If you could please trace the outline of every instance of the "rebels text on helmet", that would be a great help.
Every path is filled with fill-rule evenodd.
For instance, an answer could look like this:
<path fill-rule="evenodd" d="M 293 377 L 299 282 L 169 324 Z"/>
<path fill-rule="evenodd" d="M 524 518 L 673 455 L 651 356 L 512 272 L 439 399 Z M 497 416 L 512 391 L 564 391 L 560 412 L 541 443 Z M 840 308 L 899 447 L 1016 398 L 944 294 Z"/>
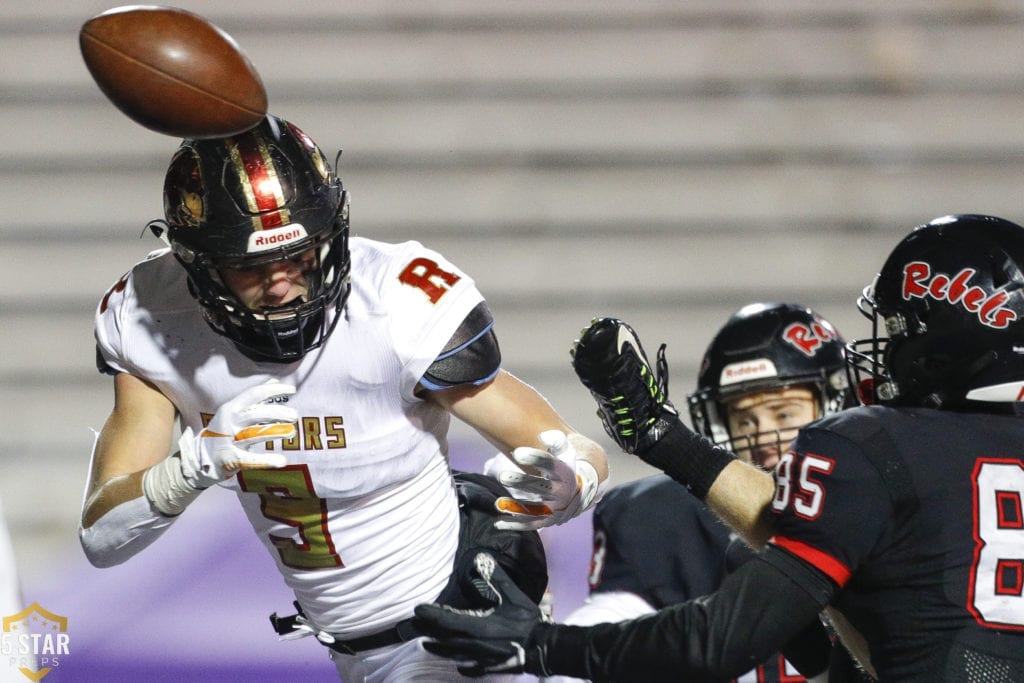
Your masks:
<path fill-rule="evenodd" d="M 968 311 L 977 315 L 978 319 L 983 325 L 996 329 L 1004 329 L 1018 318 L 1017 313 L 1005 305 L 1009 299 L 1009 295 L 1004 291 L 1000 290 L 989 293 L 981 287 L 969 285 L 970 280 L 978 272 L 974 269 L 966 267 L 953 276 L 938 272 L 933 273 L 929 263 L 917 261 L 905 264 L 903 271 L 902 298 L 908 301 L 914 298 L 930 297 L 938 301 L 945 301 L 955 305 L 961 305 Z"/>

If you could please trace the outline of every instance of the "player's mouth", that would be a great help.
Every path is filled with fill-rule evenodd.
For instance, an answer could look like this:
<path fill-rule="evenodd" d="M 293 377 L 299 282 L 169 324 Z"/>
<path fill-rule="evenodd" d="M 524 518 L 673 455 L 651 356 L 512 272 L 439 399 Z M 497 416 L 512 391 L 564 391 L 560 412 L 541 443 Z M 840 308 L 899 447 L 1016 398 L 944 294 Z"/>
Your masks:
<path fill-rule="evenodd" d="M 779 450 L 775 447 L 760 449 L 754 449 L 751 455 L 751 459 L 756 466 L 766 470 L 773 470 L 779 460 Z"/>
<path fill-rule="evenodd" d="M 258 314 L 266 320 L 280 320 L 294 317 L 296 308 L 304 303 L 304 298 L 300 295 L 289 301 L 274 305 L 265 305 L 260 308 Z"/>

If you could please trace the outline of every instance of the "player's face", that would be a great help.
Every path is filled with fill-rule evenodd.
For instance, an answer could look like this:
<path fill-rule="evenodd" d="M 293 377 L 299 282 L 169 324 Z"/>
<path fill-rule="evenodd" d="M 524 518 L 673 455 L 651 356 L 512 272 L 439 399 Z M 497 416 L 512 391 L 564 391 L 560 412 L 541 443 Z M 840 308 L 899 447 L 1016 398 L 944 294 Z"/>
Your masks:
<path fill-rule="evenodd" d="M 311 249 L 291 259 L 269 263 L 251 268 L 220 269 L 220 274 L 225 284 L 249 309 L 255 312 L 262 312 L 269 318 L 274 318 L 274 309 L 294 302 L 298 299 L 306 297 L 308 292 L 307 275 L 316 265 L 316 253 Z"/>
<path fill-rule="evenodd" d="M 800 428 L 817 418 L 817 402 L 812 391 L 804 387 L 793 387 L 784 389 L 751 393 L 725 403 L 729 430 L 736 454 L 762 468 L 770 470 L 775 467 L 783 450 L 788 448 Z"/>

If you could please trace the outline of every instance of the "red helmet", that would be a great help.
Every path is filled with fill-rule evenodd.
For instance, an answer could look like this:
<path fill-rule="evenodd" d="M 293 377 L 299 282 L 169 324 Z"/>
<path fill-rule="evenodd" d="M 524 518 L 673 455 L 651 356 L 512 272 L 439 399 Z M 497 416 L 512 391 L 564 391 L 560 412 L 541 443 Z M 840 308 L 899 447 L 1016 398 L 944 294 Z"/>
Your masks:
<path fill-rule="evenodd" d="M 190 291 L 203 308 L 206 320 L 216 332 L 232 340 L 245 354 L 259 361 L 290 362 L 323 343 L 332 330 L 349 291 L 348 195 L 315 142 L 293 124 L 269 115 L 257 127 L 228 138 L 184 140 L 169 165 L 164 186 L 165 222 L 157 222 L 155 229 L 165 229 L 174 254 L 188 272 Z M 225 284 L 220 274 L 226 270 L 247 269 L 294 258 L 311 250 L 315 255 L 314 267 L 306 273 L 307 296 L 273 310 L 273 315 L 248 309 Z"/>

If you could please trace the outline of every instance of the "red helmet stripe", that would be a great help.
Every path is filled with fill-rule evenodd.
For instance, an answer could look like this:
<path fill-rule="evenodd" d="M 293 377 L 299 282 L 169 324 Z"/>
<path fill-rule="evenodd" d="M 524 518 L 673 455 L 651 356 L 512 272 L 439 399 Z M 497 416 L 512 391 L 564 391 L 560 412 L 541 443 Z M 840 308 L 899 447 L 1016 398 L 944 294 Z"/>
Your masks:
<path fill-rule="evenodd" d="M 291 220 L 276 168 L 263 135 L 254 134 L 232 139 L 229 147 L 233 164 L 242 183 L 242 188 L 248 209 L 253 215 L 252 221 L 254 231 L 290 224 Z"/>

